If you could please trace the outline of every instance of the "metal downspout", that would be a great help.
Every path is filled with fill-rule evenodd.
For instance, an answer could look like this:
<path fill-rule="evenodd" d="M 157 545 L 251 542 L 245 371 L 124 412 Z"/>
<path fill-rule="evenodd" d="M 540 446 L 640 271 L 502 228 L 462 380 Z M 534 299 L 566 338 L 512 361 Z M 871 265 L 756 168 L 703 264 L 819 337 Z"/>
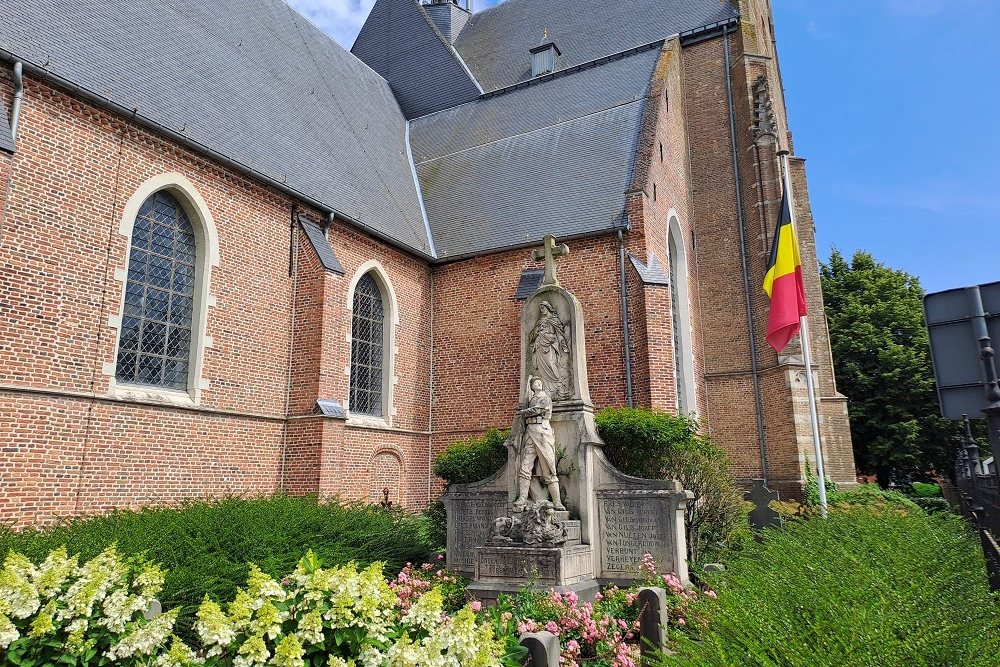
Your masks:
<path fill-rule="evenodd" d="M 23 93 L 24 89 L 23 82 L 23 67 L 22 62 L 18 61 L 13 63 L 13 81 L 15 86 L 12 104 L 10 127 L 12 138 L 16 141 L 18 130 L 20 112 L 23 98 Z"/>
<path fill-rule="evenodd" d="M 730 26 L 725 26 L 723 32 L 724 62 L 725 69 L 732 158 L 737 209 L 743 284 L 748 327 L 751 369 L 755 401 L 755 407 L 762 476 L 765 487 L 769 480 L 767 461 L 767 445 L 764 427 L 764 418 L 762 392 L 760 379 L 755 326 L 752 305 L 745 226 L 744 202 L 742 197 L 732 81 L 730 55 Z"/>
<path fill-rule="evenodd" d="M 622 228 L 618 228 L 617 232 L 619 251 L 620 304 L 622 321 L 626 382 L 626 399 L 627 407 L 634 407 L 634 400 L 633 396 L 630 340 L 625 263 L 625 251 Z"/>

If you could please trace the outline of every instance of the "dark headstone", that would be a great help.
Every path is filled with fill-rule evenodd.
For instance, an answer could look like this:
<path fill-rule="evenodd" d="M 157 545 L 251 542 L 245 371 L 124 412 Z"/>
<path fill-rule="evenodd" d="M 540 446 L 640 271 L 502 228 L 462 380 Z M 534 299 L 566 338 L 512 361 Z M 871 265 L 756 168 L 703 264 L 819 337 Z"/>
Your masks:
<path fill-rule="evenodd" d="M 753 489 L 744 496 L 755 505 L 749 516 L 749 520 L 752 527 L 759 530 L 764 528 L 781 526 L 781 518 L 777 511 L 770 507 L 770 503 L 779 499 L 779 492 L 769 490 L 764 484 L 763 480 L 754 480 Z"/>

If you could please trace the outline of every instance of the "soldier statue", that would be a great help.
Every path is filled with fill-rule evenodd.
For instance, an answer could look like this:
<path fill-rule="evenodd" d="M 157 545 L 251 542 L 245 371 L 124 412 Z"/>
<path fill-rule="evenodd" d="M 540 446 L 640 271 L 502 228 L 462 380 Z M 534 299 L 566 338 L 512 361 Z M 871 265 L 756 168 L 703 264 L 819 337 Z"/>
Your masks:
<path fill-rule="evenodd" d="M 522 512 L 527 502 L 531 480 L 537 464 L 539 475 L 547 490 L 555 510 L 561 511 L 565 510 L 560 497 L 559 481 L 556 472 L 554 432 L 550 423 L 552 412 L 552 400 L 545 390 L 542 378 L 531 376 L 528 382 L 533 395 L 526 406 L 516 412 L 525 419 L 522 441 L 517 461 L 518 494 L 514 504 L 514 512 Z M 545 499 L 535 497 L 536 501 Z"/>

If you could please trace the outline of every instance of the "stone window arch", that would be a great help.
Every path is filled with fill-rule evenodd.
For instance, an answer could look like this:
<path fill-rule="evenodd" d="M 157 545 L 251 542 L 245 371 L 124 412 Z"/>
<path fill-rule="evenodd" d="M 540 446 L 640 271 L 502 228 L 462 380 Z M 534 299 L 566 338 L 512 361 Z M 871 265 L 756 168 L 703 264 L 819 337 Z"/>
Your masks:
<path fill-rule="evenodd" d="M 351 313 L 349 335 L 351 355 L 348 369 L 349 381 L 349 393 L 347 404 L 351 420 L 373 423 L 377 425 L 390 425 L 394 411 L 392 405 L 393 388 L 396 381 L 393 373 L 395 352 L 394 335 L 398 317 L 395 295 L 386 273 L 378 262 L 373 261 L 365 264 L 357 271 L 350 286 L 348 298 Z"/>
<path fill-rule="evenodd" d="M 202 390 L 209 386 L 202 376 L 205 350 L 214 343 L 205 333 L 208 307 L 215 304 L 210 288 L 211 267 L 219 264 L 218 244 L 214 223 L 207 205 L 189 180 L 179 173 L 167 173 L 149 179 L 138 187 L 125 206 L 119 232 L 129 240 L 124 264 L 114 275 L 122 284 L 121 304 L 117 314 L 109 319 L 109 324 L 117 329 L 114 361 L 105 365 L 105 374 L 110 376 L 112 394 L 120 398 L 184 404 L 199 404 Z"/>
<path fill-rule="evenodd" d="M 671 295 L 671 322 L 673 335 L 674 365 L 678 413 L 683 414 L 690 414 L 697 411 L 696 401 L 689 289 L 685 242 L 676 214 L 671 212 L 668 229 L 668 267 Z"/>

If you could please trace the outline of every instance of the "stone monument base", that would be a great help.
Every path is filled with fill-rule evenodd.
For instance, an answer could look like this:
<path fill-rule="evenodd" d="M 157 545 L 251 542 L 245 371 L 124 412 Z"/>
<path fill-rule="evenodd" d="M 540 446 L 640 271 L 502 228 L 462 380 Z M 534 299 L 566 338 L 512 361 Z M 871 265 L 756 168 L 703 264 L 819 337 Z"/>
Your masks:
<path fill-rule="evenodd" d="M 600 588 L 593 571 L 593 551 L 590 545 L 575 544 L 561 547 L 505 546 L 487 546 L 477 548 L 475 558 L 475 582 L 469 586 L 469 590 L 475 597 L 488 603 L 495 600 L 500 593 L 514 593 L 525 587 L 541 590 L 553 589 L 560 592 L 575 591 L 584 601 L 592 601 Z"/>

